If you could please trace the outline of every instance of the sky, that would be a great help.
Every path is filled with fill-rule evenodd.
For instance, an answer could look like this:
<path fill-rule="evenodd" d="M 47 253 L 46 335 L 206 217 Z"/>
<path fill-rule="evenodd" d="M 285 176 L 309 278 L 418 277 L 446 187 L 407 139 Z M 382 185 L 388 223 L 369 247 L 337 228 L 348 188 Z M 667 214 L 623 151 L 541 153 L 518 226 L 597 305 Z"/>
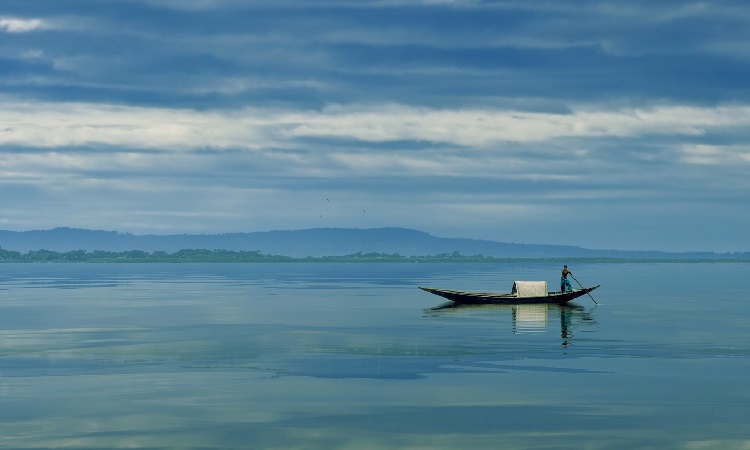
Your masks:
<path fill-rule="evenodd" d="M 144 234 L 223 233 L 334 227 L 353 228 L 399 227 L 416 229 L 441 237 L 479 238 L 504 242 L 571 245 L 601 249 L 734 252 L 750 250 L 750 7 L 743 1 L 386 0 L 3 0 L 0 6 L 0 229 L 19 231 L 71 227 Z"/>

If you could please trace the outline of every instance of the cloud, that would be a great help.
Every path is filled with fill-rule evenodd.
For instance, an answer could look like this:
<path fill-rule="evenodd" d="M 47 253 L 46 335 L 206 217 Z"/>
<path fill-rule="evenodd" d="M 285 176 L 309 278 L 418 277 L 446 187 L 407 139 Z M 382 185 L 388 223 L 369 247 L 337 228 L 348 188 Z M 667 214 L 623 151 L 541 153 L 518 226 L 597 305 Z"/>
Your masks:
<path fill-rule="evenodd" d="M 0 107 L 0 183 L 3 187 L 0 222 L 16 228 L 68 225 L 112 229 L 127 221 L 129 230 L 227 230 L 309 226 L 410 226 L 444 234 L 521 241 L 554 241 L 562 225 L 579 244 L 593 245 L 593 236 L 611 248 L 613 236 L 630 236 L 630 242 L 678 243 L 679 237 L 653 231 L 683 226 L 693 242 L 707 242 L 701 234 L 711 229 L 731 247 L 748 242 L 741 218 L 718 220 L 744 210 L 750 176 L 746 141 L 750 138 L 750 61 L 747 50 L 749 15 L 740 1 L 623 4 L 593 0 L 569 3 L 545 1 L 307 0 L 85 0 L 10 2 L 0 21 Z M 318 212 L 320 198 L 337 198 L 337 208 Z M 450 216 L 435 220 L 435 211 L 450 211 Z M 553 222 L 537 218 L 554 214 Z"/>
<path fill-rule="evenodd" d="M 743 83 L 750 71 L 744 64 L 745 16 L 732 12 L 727 5 L 688 9 L 673 17 L 677 8 L 661 5 L 614 6 L 599 2 L 564 4 L 545 2 L 457 2 L 435 5 L 416 0 L 383 2 L 327 1 L 206 2 L 108 1 L 106 8 L 86 8 L 86 1 L 67 8 L 59 5 L 44 9 L 44 27 L 56 29 L 55 40 L 42 40 L 28 33 L 0 54 L 27 54 L 40 51 L 53 65 L 24 65 L 21 73 L 0 77 L 0 88 L 8 92 L 25 92 L 52 100 L 205 108 L 235 108 L 248 105 L 293 104 L 298 108 L 321 108 L 326 105 L 383 102 L 421 106 L 480 107 L 488 103 L 521 97 L 579 103 L 631 99 L 638 103 L 655 97 L 684 104 L 707 104 L 750 100 Z M 30 6 L 22 11 L 29 17 L 41 17 L 42 9 Z"/>
<path fill-rule="evenodd" d="M 750 146 L 746 145 L 731 145 L 727 146 L 705 145 L 687 145 L 682 148 L 682 158 L 686 163 L 701 165 L 746 165 L 750 166 Z"/>
<path fill-rule="evenodd" d="M 247 149 L 257 146 L 257 131 L 266 120 L 259 114 L 244 114 L 238 117 L 231 113 L 201 112 L 160 108 L 147 108 L 79 103 L 16 103 L 11 107 L 0 112 L 5 127 L 0 134 L 0 145 L 8 145 L 52 148 L 87 145 L 102 145 L 156 148 L 199 148 L 204 146 L 225 147 L 240 146 Z"/>
<path fill-rule="evenodd" d="M 571 114 L 555 114 L 520 111 L 465 109 L 453 110 L 407 107 L 400 104 L 369 108 L 332 107 L 319 114 L 282 116 L 281 121 L 291 125 L 287 133 L 293 136 L 337 137 L 377 142 L 391 140 L 414 140 L 470 146 L 489 146 L 499 142 L 541 142 L 562 138 L 616 137 L 621 138 L 656 135 L 695 136 L 717 128 L 740 128 L 750 124 L 750 107 L 736 106 L 708 108 L 672 106 L 631 109 L 602 110 L 584 106 L 579 108 L 571 107 Z"/>
<path fill-rule="evenodd" d="M 4 31 L 8 33 L 26 33 L 38 30 L 44 28 L 45 22 L 40 19 L 25 19 L 10 17 L 0 17 L 0 31 Z"/>
<path fill-rule="evenodd" d="M 633 139 L 648 136 L 661 136 L 684 139 L 748 128 L 750 124 L 750 106 L 738 105 L 703 107 L 676 105 L 604 109 L 600 106 L 586 105 L 571 107 L 569 113 L 532 112 L 501 109 L 468 109 L 430 108 L 396 104 L 367 106 L 335 105 L 319 110 L 292 111 L 280 109 L 246 108 L 235 110 L 206 110 L 122 106 L 80 103 L 21 102 L 6 99 L 0 111 L 0 120 L 4 126 L 0 133 L 0 145 L 53 148 L 98 145 L 125 147 L 167 149 L 234 148 L 251 150 L 279 146 L 297 146 L 296 141 L 308 139 L 340 139 L 373 143 L 407 141 L 469 147 L 488 148 L 501 143 L 543 143 L 565 138 L 590 139 L 612 138 Z"/>

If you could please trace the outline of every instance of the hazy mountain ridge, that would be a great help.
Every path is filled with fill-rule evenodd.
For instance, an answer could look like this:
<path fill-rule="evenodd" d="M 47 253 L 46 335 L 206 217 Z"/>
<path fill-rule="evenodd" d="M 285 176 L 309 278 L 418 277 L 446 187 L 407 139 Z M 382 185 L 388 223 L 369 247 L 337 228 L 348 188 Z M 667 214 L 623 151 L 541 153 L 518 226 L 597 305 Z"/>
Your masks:
<path fill-rule="evenodd" d="M 674 258 L 697 259 L 726 258 L 750 258 L 750 253 L 728 253 L 694 252 L 680 253 L 651 251 L 598 250 L 562 245 L 522 244 L 463 238 L 440 238 L 418 230 L 395 228 L 356 229 L 342 228 L 321 228 L 240 233 L 208 234 L 140 235 L 110 231 L 66 228 L 56 228 L 51 230 L 15 231 L 0 230 L 0 248 L 20 252 L 43 249 L 59 252 L 78 250 L 94 251 L 99 250 L 120 252 L 133 250 L 173 252 L 184 249 L 236 250 L 257 251 L 266 254 L 300 257 L 344 256 L 359 253 L 375 253 L 398 254 L 402 256 L 426 256 L 457 252 L 463 256 L 478 255 L 497 257 L 516 257 L 543 258 L 558 257 L 637 258 Z"/>

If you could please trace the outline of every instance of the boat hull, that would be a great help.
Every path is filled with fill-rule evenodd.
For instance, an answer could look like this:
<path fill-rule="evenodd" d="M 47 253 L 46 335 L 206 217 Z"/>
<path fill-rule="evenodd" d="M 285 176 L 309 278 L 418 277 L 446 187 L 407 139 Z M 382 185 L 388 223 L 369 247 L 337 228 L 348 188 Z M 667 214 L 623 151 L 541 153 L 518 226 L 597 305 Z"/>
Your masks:
<path fill-rule="evenodd" d="M 461 304 L 541 304 L 545 303 L 558 304 L 564 304 L 574 299 L 587 294 L 600 286 L 598 285 L 593 287 L 573 290 L 562 293 L 560 292 L 549 292 L 547 296 L 529 297 L 518 297 L 513 294 L 470 292 L 420 287 L 423 290 Z"/>

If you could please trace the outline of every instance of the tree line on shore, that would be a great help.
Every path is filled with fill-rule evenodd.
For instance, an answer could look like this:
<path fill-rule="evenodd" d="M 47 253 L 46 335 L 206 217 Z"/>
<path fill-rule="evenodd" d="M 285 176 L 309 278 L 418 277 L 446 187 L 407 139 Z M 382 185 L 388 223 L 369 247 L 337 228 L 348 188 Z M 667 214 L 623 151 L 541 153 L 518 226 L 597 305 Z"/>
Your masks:
<path fill-rule="evenodd" d="M 221 249 L 217 250 L 203 249 L 184 249 L 171 253 L 164 251 L 156 251 L 150 252 L 139 250 L 134 250 L 118 252 L 97 250 L 93 251 L 80 250 L 61 252 L 46 250 L 35 250 L 24 253 L 0 248 L 0 263 L 67 263 L 100 262 L 114 263 L 123 262 L 289 262 L 312 261 L 423 261 L 470 260 L 474 261 L 493 260 L 498 258 L 485 257 L 481 255 L 463 256 L 457 252 L 447 253 L 431 256 L 403 256 L 396 253 L 391 254 L 381 253 L 359 253 L 343 256 L 335 256 L 296 258 L 287 256 L 262 254 L 258 251 L 237 251 Z"/>
<path fill-rule="evenodd" d="M 259 251 L 237 251 L 221 249 L 183 249 L 175 252 L 132 250 L 119 252 L 98 250 L 93 251 L 79 250 L 61 252 L 46 250 L 34 250 L 24 253 L 0 248 L 0 264 L 5 263 L 204 263 L 215 262 L 219 263 L 244 262 L 506 262 L 525 261 L 548 262 L 662 262 L 743 262 L 750 263 L 750 258 L 730 255 L 716 258 L 606 258 L 574 257 L 570 258 L 552 257 L 523 258 L 515 257 L 498 257 L 478 255 L 465 256 L 456 251 L 427 256 L 404 256 L 397 253 L 366 253 L 360 252 L 343 256 L 297 257 L 264 254 Z"/>

